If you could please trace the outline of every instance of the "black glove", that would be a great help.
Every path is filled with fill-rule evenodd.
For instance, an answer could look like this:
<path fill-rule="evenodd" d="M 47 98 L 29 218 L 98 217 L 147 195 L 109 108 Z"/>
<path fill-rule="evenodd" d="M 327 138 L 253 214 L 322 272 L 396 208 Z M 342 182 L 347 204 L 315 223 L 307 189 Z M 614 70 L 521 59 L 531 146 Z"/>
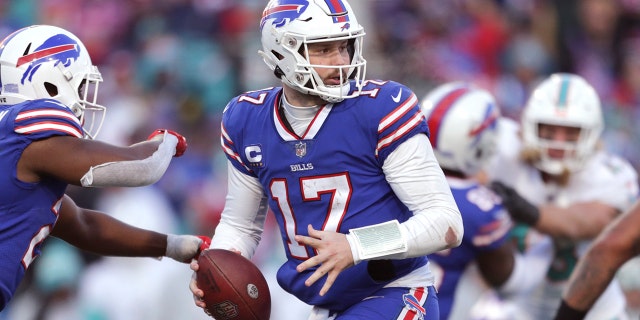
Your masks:
<path fill-rule="evenodd" d="M 523 223 L 531 226 L 535 226 L 539 219 L 540 215 L 539 209 L 521 196 L 520 196 L 516 190 L 498 181 L 493 181 L 489 187 L 502 198 L 502 203 L 509 213 L 513 220 L 517 222 Z"/>
<path fill-rule="evenodd" d="M 584 319 L 587 313 L 587 311 L 582 311 L 575 309 L 567 304 L 564 299 L 563 299 L 560 307 L 554 319 L 561 320 L 580 320 Z"/>

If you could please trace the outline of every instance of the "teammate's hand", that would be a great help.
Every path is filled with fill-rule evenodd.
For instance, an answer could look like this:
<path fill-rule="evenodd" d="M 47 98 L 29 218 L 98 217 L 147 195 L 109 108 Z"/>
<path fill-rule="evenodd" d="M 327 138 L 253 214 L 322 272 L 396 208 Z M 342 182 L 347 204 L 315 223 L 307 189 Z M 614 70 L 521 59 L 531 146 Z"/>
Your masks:
<path fill-rule="evenodd" d="M 173 235 L 169 234 L 167 238 L 166 256 L 180 262 L 187 263 L 198 258 L 201 252 L 209 247 L 211 240 L 209 237 L 205 236 L 181 235 Z"/>
<path fill-rule="evenodd" d="M 159 135 L 164 134 L 165 130 L 168 134 L 170 134 L 174 136 L 178 139 L 178 143 L 176 146 L 176 151 L 174 155 L 174 157 L 179 157 L 183 155 L 186 150 L 188 145 L 187 142 L 186 138 L 180 134 L 172 130 L 164 129 L 157 129 L 149 136 L 147 140 L 152 140 L 155 136 Z"/>
<path fill-rule="evenodd" d="M 540 217 L 540 212 L 538 208 L 525 199 L 514 189 L 498 181 L 495 181 L 490 184 L 491 189 L 502 198 L 502 203 L 514 221 L 532 226 L 536 225 Z"/>
<path fill-rule="evenodd" d="M 308 228 L 308 236 L 296 235 L 295 240 L 301 244 L 313 247 L 319 254 L 305 261 L 297 266 L 297 271 L 301 272 L 318 265 L 320 265 L 315 271 L 305 282 L 305 286 L 310 286 L 325 275 L 327 275 L 325 282 L 319 293 L 322 296 L 326 294 L 340 273 L 344 270 L 354 265 L 354 262 L 350 246 L 345 234 L 335 232 L 315 230 L 310 224 Z"/>

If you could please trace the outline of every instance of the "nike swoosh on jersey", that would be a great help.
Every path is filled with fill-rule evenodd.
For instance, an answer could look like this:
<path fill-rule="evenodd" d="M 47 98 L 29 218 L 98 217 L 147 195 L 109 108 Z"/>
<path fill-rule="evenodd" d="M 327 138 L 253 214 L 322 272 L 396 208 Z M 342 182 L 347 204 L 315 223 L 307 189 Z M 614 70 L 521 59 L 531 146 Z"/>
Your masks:
<path fill-rule="evenodd" d="M 392 96 L 392 100 L 397 103 L 399 103 L 402 93 L 402 89 L 401 87 L 397 95 L 398 96 Z"/>

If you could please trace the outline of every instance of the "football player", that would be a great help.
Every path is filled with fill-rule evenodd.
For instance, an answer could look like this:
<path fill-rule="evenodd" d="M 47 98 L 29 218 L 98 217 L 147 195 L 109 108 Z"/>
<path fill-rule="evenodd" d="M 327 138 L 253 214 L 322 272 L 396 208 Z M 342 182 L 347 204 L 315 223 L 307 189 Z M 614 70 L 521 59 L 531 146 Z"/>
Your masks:
<path fill-rule="evenodd" d="M 225 108 L 222 123 L 222 147 L 228 159 L 228 192 L 225 205 L 211 247 L 236 250 L 246 257 L 252 257 L 261 238 L 267 208 L 271 209 L 278 223 L 287 260 L 278 270 L 277 279 L 282 288 L 313 307 L 311 318 L 316 319 L 440 319 L 433 275 L 428 267 L 426 254 L 458 246 L 463 236 L 462 219 L 442 171 L 435 158 L 428 139 L 428 128 L 415 94 L 408 87 L 392 81 L 364 80 L 366 60 L 362 56 L 364 31 L 347 1 L 270 0 L 264 11 L 261 22 L 262 57 L 283 86 L 244 93 L 231 100 Z M 205 307 L 195 274 L 190 286 L 198 306 Z"/>
<path fill-rule="evenodd" d="M 522 223 L 513 231 L 524 253 L 544 252 L 549 260 L 549 267 L 530 271 L 530 276 L 540 278 L 540 283 L 531 294 L 521 296 L 515 299 L 516 303 L 534 319 L 552 319 L 560 305 L 562 292 L 573 269 L 591 241 L 621 212 L 626 211 L 636 200 L 638 191 L 637 173 L 628 162 L 599 148 L 598 144 L 603 127 L 603 119 L 599 97 L 591 85 L 581 77 L 573 74 L 557 73 L 542 81 L 534 90 L 523 111 L 520 128 L 513 122 L 502 122 L 500 149 L 487 171 L 491 179 L 495 181 L 491 186 L 503 197 L 503 203 L 515 220 Z M 613 282 L 587 315 L 587 319 L 625 319 L 625 298 L 618 284 Z"/>
<path fill-rule="evenodd" d="M 469 319 L 472 305 L 478 297 L 467 298 L 472 292 L 461 292 L 456 289 L 462 276 L 467 268 L 477 267 L 482 277 L 490 286 L 498 289 L 504 295 L 519 291 L 525 291 L 534 285 L 527 276 L 527 268 L 535 267 L 531 264 L 526 263 L 509 240 L 509 233 L 513 224 L 511 219 L 501 204 L 501 200 L 493 191 L 482 184 L 475 178 L 484 164 L 494 153 L 497 135 L 497 123 L 500 116 L 500 111 L 492 95 L 487 91 L 469 83 L 461 82 L 452 82 L 438 86 L 427 94 L 421 103 L 421 108 L 427 118 L 431 135 L 430 140 L 436 157 L 443 170 L 463 218 L 464 232 L 462 243 L 459 247 L 437 252 L 429 256 L 435 270 L 441 319 Z"/>
<path fill-rule="evenodd" d="M 0 178 L 0 250 L 0 311 L 9 302 L 29 266 L 40 253 L 41 244 L 51 234 L 81 249 L 104 255 L 157 257 L 166 256 L 185 262 L 196 256 L 206 237 L 167 235 L 132 227 L 99 212 L 80 208 L 64 193 L 69 184 L 91 187 L 118 186 L 142 186 L 156 182 L 164 173 L 174 156 L 180 156 L 187 147 L 185 138 L 170 130 L 157 130 L 145 141 L 126 147 L 117 146 L 93 140 L 101 126 L 105 108 L 97 103 L 98 84 L 102 81 L 101 74 L 92 63 L 85 47 L 77 37 L 66 30 L 54 26 L 36 25 L 21 29 L 7 36 L 0 44 L 0 166 L 5 172 Z"/>

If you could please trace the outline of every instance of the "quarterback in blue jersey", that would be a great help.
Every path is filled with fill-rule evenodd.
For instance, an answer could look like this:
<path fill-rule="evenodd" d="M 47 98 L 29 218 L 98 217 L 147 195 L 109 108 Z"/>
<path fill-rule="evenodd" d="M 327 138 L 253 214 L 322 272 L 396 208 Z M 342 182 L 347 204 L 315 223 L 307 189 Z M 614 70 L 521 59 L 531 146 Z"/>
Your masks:
<path fill-rule="evenodd" d="M 461 216 L 429 143 L 427 122 L 420 110 L 417 97 L 408 87 L 392 81 L 364 80 L 366 62 L 362 55 L 363 28 L 358 22 L 349 4 L 343 0 L 311 1 L 271 0 L 264 9 L 261 24 L 264 61 L 281 81 L 283 86 L 244 93 L 230 101 L 223 113 L 221 143 L 229 164 L 229 189 L 220 223 L 215 231 L 211 247 L 235 250 L 247 257 L 252 256 L 260 240 L 268 207 L 274 213 L 288 260 L 278 269 L 277 280 L 283 289 L 313 307 L 310 319 L 440 319 L 433 277 L 428 265 L 427 254 L 459 245 L 463 232 Z M 205 307 L 195 276 L 190 286 L 198 306 Z"/>
<path fill-rule="evenodd" d="M 471 309 L 477 297 L 468 297 L 471 293 L 462 293 L 459 284 L 467 268 L 474 264 L 487 284 L 498 289 L 503 294 L 532 287 L 532 283 L 527 284 L 527 279 L 521 257 L 509 240 L 509 233 L 513 224 L 509 215 L 501 204 L 501 199 L 490 189 L 482 184 L 475 178 L 485 163 L 493 154 L 497 136 L 497 121 L 500 116 L 500 112 L 493 96 L 487 91 L 466 82 L 452 82 L 438 86 L 427 94 L 421 103 L 421 107 L 426 116 L 431 134 L 430 139 L 435 155 L 443 169 L 463 218 L 464 232 L 462 243 L 459 247 L 442 251 L 429 255 L 438 276 L 436 281 L 440 306 L 441 319 L 469 319 Z"/>
<path fill-rule="evenodd" d="M 7 36 L 0 44 L 0 163 L 3 173 L 0 177 L 0 309 L 5 308 L 13 296 L 28 267 L 40 253 L 41 245 L 49 235 L 56 236 L 81 249 L 102 255 L 159 257 L 164 255 L 185 263 L 197 256 L 207 237 L 168 235 L 132 227 L 102 213 L 78 207 L 64 192 L 69 183 L 89 187 L 116 186 L 139 186 L 153 183 L 161 177 L 173 157 L 181 155 L 186 150 L 186 140 L 177 133 L 166 130 L 156 130 L 147 141 L 127 147 L 120 147 L 93 140 L 100 127 L 104 108 L 96 103 L 97 87 L 102 78 L 96 67 L 92 64 L 85 47 L 74 34 L 54 26 L 38 25 L 21 29 Z"/>

